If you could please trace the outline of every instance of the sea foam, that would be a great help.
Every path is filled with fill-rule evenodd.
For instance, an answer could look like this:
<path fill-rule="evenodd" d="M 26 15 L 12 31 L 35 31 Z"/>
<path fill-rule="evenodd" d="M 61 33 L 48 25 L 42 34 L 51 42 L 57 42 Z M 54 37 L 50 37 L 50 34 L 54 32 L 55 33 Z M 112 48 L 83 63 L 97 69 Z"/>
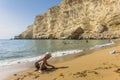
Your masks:
<path fill-rule="evenodd" d="M 0 61 L 1 65 L 0 63 L 0 67 L 13 65 L 17 64 L 28 63 L 37 61 L 42 55 L 34 57 L 21 58 L 13 59 L 8 60 Z M 85 50 L 80 50 L 76 49 L 78 50 L 72 50 L 60 51 L 52 52 L 52 58 L 59 57 L 71 54 L 79 53 L 84 51 Z M 109 43 L 98 45 L 96 45 L 90 48 L 90 50 L 103 47 L 106 46 L 108 46 L 114 44 L 114 42 L 112 41 Z"/>
<path fill-rule="evenodd" d="M 0 66 L 7 66 L 12 65 L 25 63 L 34 62 L 38 60 L 42 55 L 39 56 L 26 58 L 21 58 L 8 60 L 0 61 L 1 65 L 0 63 Z M 82 50 L 69 50 L 65 51 L 62 51 L 52 52 L 52 58 L 64 56 L 69 54 L 73 54 L 78 53 L 84 51 Z"/>

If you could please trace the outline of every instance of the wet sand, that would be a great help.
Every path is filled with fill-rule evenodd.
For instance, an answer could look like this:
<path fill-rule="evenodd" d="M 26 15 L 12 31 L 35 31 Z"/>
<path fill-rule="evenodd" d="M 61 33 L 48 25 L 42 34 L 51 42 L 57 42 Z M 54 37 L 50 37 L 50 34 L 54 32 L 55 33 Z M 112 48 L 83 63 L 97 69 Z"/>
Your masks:
<path fill-rule="evenodd" d="M 50 61 L 50 63 L 55 65 L 57 68 L 58 69 L 49 70 L 42 73 L 39 73 L 37 70 L 36 72 L 34 67 L 33 67 L 18 73 L 16 73 L 7 78 L 6 80 L 119 80 L 120 78 L 120 53 L 112 54 L 108 53 L 112 50 L 120 50 L 119 40 L 115 45 L 107 47 L 103 47 L 99 49 L 83 52 L 87 54 L 83 56 L 79 53 L 78 54 L 73 56 L 73 55 L 68 56 L 60 58 L 59 58 L 56 60 Z"/>
<path fill-rule="evenodd" d="M 18 64 L 6 66 L 1 66 L 0 69 L 0 73 L 1 71 L 0 76 L 0 80 L 6 80 L 6 76 L 7 78 L 8 76 L 18 72 L 23 71 L 30 68 L 32 65 L 31 63 L 26 63 L 28 64 L 22 63 L 24 64 Z M 27 65 L 27 66 L 26 67 L 26 65 Z"/>

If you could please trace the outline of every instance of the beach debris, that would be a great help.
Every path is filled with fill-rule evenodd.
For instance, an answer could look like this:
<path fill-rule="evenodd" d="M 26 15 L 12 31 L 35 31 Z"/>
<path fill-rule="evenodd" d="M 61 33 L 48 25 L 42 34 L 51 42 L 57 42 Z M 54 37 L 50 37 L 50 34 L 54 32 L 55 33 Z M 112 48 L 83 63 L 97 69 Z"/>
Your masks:
<path fill-rule="evenodd" d="M 110 50 L 109 54 L 110 52 L 110 54 L 114 54 L 118 51 L 114 50 Z"/>

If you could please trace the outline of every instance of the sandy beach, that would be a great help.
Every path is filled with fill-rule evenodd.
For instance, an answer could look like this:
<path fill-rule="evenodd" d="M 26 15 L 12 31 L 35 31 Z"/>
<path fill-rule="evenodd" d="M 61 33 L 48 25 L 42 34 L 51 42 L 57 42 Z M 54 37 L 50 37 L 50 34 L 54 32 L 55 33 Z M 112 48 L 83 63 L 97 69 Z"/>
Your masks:
<path fill-rule="evenodd" d="M 86 52 L 87 54 L 83 56 L 80 55 L 80 53 L 77 54 L 73 56 L 73 55 L 65 57 L 59 58 L 56 60 L 50 61 L 50 63 L 55 65 L 59 69 L 49 70 L 51 71 L 46 71 L 42 73 L 36 72 L 34 66 L 28 69 L 21 72 L 10 75 L 6 80 L 119 80 L 120 78 L 120 55 L 119 53 L 113 54 L 108 53 L 112 50 L 120 50 L 120 46 L 118 42 L 120 41 L 117 41 L 114 45 L 106 47 L 102 47 L 102 48 Z"/>

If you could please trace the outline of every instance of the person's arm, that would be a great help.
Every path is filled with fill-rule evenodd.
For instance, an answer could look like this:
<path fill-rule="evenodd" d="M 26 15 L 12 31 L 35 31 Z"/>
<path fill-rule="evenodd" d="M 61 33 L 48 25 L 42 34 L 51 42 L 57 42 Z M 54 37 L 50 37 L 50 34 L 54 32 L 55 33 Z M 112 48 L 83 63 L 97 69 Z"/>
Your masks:
<path fill-rule="evenodd" d="M 45 59 L 41 58 L 37 61 L 39 62 L 44 60 Z"/>
<path fill-rule="evenodd" d="M 44 64 L 46 63 L 42 62 L 41 62 L 39 70 L 42 70 L 44 68 Z"/>
<path fill-rule="evenodd" d="M 51 67 L 54 68 L 56 68 L 54 66 L 47 63 L 47 60 L 45 63 L 46 65 Z"/>

